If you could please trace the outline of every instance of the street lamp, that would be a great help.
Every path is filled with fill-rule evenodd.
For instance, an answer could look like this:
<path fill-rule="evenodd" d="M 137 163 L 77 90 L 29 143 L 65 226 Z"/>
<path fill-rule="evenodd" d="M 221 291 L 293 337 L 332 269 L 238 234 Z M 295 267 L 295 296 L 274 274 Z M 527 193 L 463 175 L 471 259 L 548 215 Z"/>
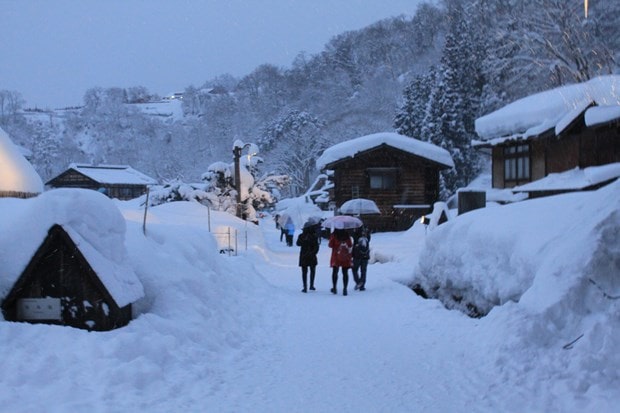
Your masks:
<path fill-rule="evenodd" d="M 233 144 L 233 153 L 235 172 L 235 187 L 237 194 L 236 216 L 241 218 L 241 188 L 240 165 L 240 161 L 241 153 L 245 148 L 249 148 L 248 155 L 248 159 L 258 153 L 258 148 L 255 144 L 249 143 L 245 143 L 240 140 L 236 140 Z"/>

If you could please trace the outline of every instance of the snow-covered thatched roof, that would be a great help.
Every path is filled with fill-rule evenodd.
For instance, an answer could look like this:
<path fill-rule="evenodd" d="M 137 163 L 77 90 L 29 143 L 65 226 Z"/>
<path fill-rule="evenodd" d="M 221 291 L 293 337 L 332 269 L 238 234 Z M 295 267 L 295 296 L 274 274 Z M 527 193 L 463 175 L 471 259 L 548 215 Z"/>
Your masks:
<path fill-rule="evenodd" d="M 478 118 L 475 123 L 476 131 L 482 141 L 474 141 L 474 145 L 496 145 L 508 140 L 525 140 L 551 130 L 558 135 L 580 115 L 584 113 L 586 126 L 592 126 L 614 120 L 620 119 L 620 75 L 614 75 L 597 77 L 586 82 L 564 86 L 529 96 L 518 100 L 496 111 Z"/>
<path fill-rule="evenodd" d="M 74 163 L 69 166 L 68 170 L 72 169 L 101 184 L 121 184 L 144 185 L 152 185 L 157 184 L 156 180 L 126 165 L 96 165 L 78 164 Z"/>
<path fill-rule="evenodd" d="M 435 162 L 448 167 L 455 167 L 452 158 L 448 151 L 433 144 L 395 133 L 391 132 L 384 132 L 364 136 L 343 142 L 326 149 L 316 162 L 317 169 L 321 170 L 331 163 L 341 160 L 354 157 L 359 153 L 372 149 L 384 144 Z"/>
<path fill-rule="evenodd" d="M 30 163 L 26 159 L 23 155 L 21 150 L 14 144 L 6 132 L 0 128 L 0 192 L 11 193 L 37 194 L 43 192 L 43 184 L 41 178 Z"/>
<path fill-rule="evenodd" d="M 0 198 L 0 269 L 0 296 L 5 298 L 47 236 L 49 229 L 55 224 L 62 226 L 80 250 L 100 279 L 118 306 L 122 307 L 144 296 L 143 287 L 128 261 L 125 246 L 126 222 L 114 202 L 99 192 L 82 189 L 55 189 L 29 199 Z"/>

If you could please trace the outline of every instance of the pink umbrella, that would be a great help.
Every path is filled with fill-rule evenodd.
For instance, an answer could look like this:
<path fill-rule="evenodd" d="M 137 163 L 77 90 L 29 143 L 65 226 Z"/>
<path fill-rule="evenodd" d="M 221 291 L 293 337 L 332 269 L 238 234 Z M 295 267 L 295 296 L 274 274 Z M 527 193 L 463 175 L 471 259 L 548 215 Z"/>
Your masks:
<path fill-rule="evenodd" d="M 352 216 L 344 215 L 339 215 L 337 216 L 329 217 L 323 221 L 322 225 L 324 228 L 337 229 L 349 229 L 358 228 L 362 226 L 363 222 L 358 218 Z"/>

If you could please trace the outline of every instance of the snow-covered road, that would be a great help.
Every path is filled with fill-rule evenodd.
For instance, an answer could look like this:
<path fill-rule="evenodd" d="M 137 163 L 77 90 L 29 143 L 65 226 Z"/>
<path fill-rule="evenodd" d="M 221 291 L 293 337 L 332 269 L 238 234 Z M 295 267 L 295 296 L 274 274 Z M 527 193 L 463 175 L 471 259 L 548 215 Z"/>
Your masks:
<path fill-rule="evenodd" d="M 363 292 L 354 291 L 350 283 L 348 297 L 341 296 L 342 279 L 338 283 L 339 295 L 330 294 L 331 272 L 328 266 L 329 250 L 324 241 L 320 250 L 316 284 L 317 290 L 302 294 L 300 270 L 297 265 L 298 249 L 280 244 L 277 232 L 264 229 L 265 242 L 270 260 L 256 260 L 253 269 L 274 287 L 271 305 L 257 309 L 265 323 L 266 335 L 253 336 L 259 341 L 244 343 L 243 355 L 230 370 L 230 375 L 219 389 L 218 402 L 230 402 L 231 411 L 269 411 L 360 412 L 433 411 L 440 412 L 505 410 L 504 397 L 488 391 L 494 386 L 493 359 L 482 346 L 474 344 L 478 320 L 469 318 L 458 312 L 447 310 L 436 301 L 423 300 L 402 284 L 392 280 L 389 273 L 403 270 L 401 263 L 370 264 L 367 290 Z M 376 236 L 372 248 L 381 249 L 384 237 Z"/>

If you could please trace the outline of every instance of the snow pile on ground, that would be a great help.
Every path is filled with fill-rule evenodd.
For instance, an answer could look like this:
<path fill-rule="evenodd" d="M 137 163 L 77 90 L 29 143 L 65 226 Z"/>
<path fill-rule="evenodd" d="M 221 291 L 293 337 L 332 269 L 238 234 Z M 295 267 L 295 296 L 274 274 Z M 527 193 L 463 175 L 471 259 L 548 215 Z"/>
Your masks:
<path fill-rule="evenodd" d="M 446 305 L 467 311 L 466 306 L 475 306 L 479 313 L 486 314 L 494 307 L 512 300 L 524 304 L 531 302 L 539 306 L 551 305 L 577 282 L 602 276 L 598 273 L 592 274 L 587 273 L 587 266 L 606 244 L 599 242 L 603 232 L 620 227 L 617 211 L 620 206 L 620 181 L 594 193 L 570 194 L 528 201 L 496 208 L 488 208 L 472 211 L 462 215 L 430 233 L 413 281 L 421 287 L 429 296 L 441 299 Z M 521 299 L 527 290 L 530 295 L 537 294 L 530 301 Z M 541 291 L 539 286 L 547 287 Z"/>
<path fill-rule="evenodd" d="M 507 380 L 532 376 L 533 371 L 543 369 L 549 376 L 559 379 L 550 389 L 549 399 L 564 394 L 579 394 L 593 398 L 605 410 L 609 405 L 608 392 L 616 387 L 620 379 L 620 332 L 618 325 L 620 314 L 620 185 L 618 181 L 597 191 L 549 197 L 496 208 L 478 210 L 462 215 L 437 229 L 429 235 L 411 283 L 428 295 L 439 299 L 447 306 L 473 315 L 488 314 L 481 322 L 496 329 L 498 335 L 505 337 L 497 353 L 497 362 Z M 576 405 L 569 403 L 558 410 L 572 410 Z"/>

